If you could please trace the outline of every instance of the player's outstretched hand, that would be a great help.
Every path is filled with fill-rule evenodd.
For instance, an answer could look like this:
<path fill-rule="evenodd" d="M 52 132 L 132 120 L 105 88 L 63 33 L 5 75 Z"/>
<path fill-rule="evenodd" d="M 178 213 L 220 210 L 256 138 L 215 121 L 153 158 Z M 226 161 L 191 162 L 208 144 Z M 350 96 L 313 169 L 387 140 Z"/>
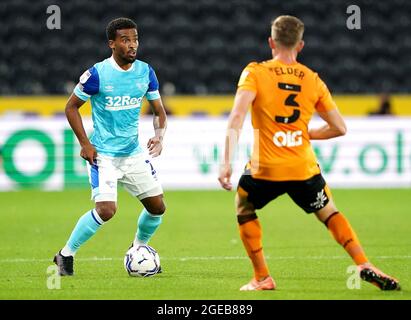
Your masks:
<path fill-rule="evenodd" d="M 153 156 L 151 157 L 156 157 L 160 155 L 162 151 L 162 139 L 158 137 L 152 137 L 154 138 L 150 138 L 147 144 L 147 147 L 149 151 L 149 155 Z"/>
<path fill-rule="evenodd" d="M 218 179 L 222 187 L 226 190 L 230 191 L 232 188 L 232 184 L 230 181 L 231 176 L 232 174 L 232 170 L 231 165 L 227 164 L 222 164 L 220 168 L 220 171 Z"/>
<path fill-rule="evenodd" d="M 89 144 L 82 146 L 80 154 L 80 156 L 84 159 L 89 162 L 90 165 L 94 165 L 95 164 L 95 160 L 97 157 L 97 153 L 95 148 L 92 144 Z"/>

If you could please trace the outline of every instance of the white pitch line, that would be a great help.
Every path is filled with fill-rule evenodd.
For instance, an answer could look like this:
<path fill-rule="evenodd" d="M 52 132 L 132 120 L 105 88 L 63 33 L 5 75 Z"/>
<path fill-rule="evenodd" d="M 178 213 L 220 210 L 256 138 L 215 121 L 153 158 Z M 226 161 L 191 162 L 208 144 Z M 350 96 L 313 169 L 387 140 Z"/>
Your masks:
<path fill-rule="evenodd" d="M 191 261 L 198 261 L 221 260 L 246 260 L 249 258 L 245 256 L 204 256 L 202 257 L 161 257 L 161 260 L 182 261 L 180 262 Z M 306 257 L 284 256 L 276 256 L 272 257 L 268 256 L 265 258 L 268 260 L 334 260 L 347 259 L 347 256 L 310 256 Z M 52 258 L 43 259 L 29 258 L 16 258 L 12 259 L 11 258 L 7 259 L 0 259 L 0 263 L 30 263 L 51 262 Z M 114 258 L 110 257 L 91 257 L 89 258 L 76 258 L 76 261 L 82 261 L 86 262 L 93 261 L 122 261 L 123 259 L 118 257 Z M 371 258 L 375 259 L 411 259 L 411 255 L 401 255 L 397 256 L 375 256 Z"/>

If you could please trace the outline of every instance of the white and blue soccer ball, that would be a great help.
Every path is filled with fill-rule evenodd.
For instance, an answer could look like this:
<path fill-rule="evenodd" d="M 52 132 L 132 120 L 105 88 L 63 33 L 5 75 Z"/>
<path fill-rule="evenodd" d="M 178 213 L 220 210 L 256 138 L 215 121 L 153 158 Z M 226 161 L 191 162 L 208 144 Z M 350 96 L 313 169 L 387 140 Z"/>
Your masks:
<path fill-rule="evenodd" d="M 160 272 L 160 259 L 158 254 L 155 249 L 148 245 L 139 245 L 137 246 L 132 246 L 126 253 L 124 259 L 124 266 L 126 270 L 130 276 L 136 276 L 147 277 L 152 276 Z"/>

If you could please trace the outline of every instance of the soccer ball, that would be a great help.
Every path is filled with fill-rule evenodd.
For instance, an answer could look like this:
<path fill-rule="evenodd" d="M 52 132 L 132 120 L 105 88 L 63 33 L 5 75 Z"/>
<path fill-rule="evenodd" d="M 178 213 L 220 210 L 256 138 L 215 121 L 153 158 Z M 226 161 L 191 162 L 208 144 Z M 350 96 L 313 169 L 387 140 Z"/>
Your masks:
<path fill-rule="evenodd" d="M 126 253 L 124 260 L 124 266 L 126 270 L 130 276 L 136 276 L 147 277 L 152 276 L 159 272 L 160 268 L 160 259 L 158 254 L 155 249 L 148 245 L 140 245 L 136 246 L 132 246 Z"/>

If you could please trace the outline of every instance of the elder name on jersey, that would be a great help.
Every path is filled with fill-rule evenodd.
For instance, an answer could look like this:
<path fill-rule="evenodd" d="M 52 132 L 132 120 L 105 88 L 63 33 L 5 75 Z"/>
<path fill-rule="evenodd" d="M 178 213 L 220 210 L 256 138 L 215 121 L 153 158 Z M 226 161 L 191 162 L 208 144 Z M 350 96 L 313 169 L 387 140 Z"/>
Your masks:
<path fill-rule="evenodd" d="M 302 80 L 303 80 L 304 76 L 304 72 L 297 68 L 291 67 L 285 67 L 281 66 L 279 67 L 269 68 L 270 70 L 275 72 L 277 76 L 286 75 L 293 75 L 298 78 Z"/>

